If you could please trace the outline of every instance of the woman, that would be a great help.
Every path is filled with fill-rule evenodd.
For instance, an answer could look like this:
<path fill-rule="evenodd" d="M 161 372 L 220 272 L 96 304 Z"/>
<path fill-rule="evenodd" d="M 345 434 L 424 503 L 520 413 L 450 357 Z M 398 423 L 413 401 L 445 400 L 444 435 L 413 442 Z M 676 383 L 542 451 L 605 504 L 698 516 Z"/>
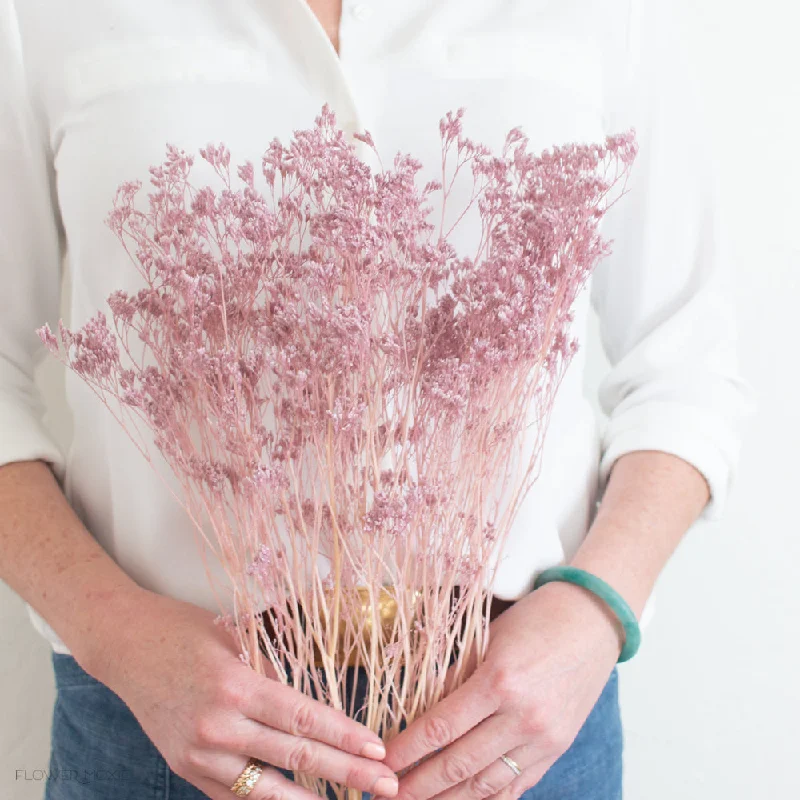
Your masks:
<path fill-rule="evenodd" d="M 741 421 L 750 407 L 749 389 L 737 372 L 732 314 L 724 283 L 728 264 L 703 129 L 665 4 L 631 0 L 562 3 L 476 0 L 258 0 L 172 2 L 109 0 L 0 0 L 0 267 L 4 289 L 0 319 L 0 576 L 27 601 L 34 624 L 52 645 L 58 693 L 53 722 L 49 800 L 232 797 L 300 799 L 312 795 L 290 779 L 294 768 L 381 797 L 611 800 L 621 796 L 622 741 L 615 664 L 626 639 L 611 608 L 586 589 L 561 581 L 531 591 L 535 574 L 562 561 L 605 580 L 640 619 L 658 574 L 694 520 L 720 518 L 736 465 Z M 79 324 L 130 278 L 130 265 L 103 221 L 118 183 L 147 176 L 169 141 L 192 153 L 210 141 L 225 141 L 237 162 L 259 159 L 270 139 L 309 125 L 326 101 L 348 133 L 369 129 L 381 153 L 411 152 L 427 164 L 438 163 L 436 124 L 446 111 L 465 106 L 468 135 L 495 148 L 511 126 L 522 126 L 535 150 L 570 141 L 596 141 L 635 125 L 640 149 L 626 196 L 603 221 L 614 247 L 576 307 L 576 326 L 583 326 L 591 304 L 610 365 L 598 398 L 609 419 L 599 433 L 582 389 L 583 354 L 572 362 L 553 410 L 540 477 L 515 526 L 494 589 L 498 599 L 486 664 L 457 690 L 387 744 L 359 722 L 243 666 L 231 641 L 219 627 L 191 526 L 121 431 L 80 383 L 68 375 L 67 392 L 75 430 L 66 454 L 43 428 L 32 371 L 39 352 L 34 328 L 58 316 L 62 256 L 69 257 L 72 323 Z M 248 772 L 250 757 L 265 764 Z"/>

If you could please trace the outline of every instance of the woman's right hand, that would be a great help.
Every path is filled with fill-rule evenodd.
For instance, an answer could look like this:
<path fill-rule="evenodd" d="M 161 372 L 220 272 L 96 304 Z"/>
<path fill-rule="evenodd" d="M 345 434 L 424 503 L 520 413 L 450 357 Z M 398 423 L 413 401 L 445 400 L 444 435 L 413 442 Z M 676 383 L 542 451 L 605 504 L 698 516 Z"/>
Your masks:
<path fill-rule="evenodd" d="M 173 771 L 216 800 L 231 800 L 231 787 L 252 755 L 272 766 L 295 770 L 377 795 L 394 795 L 398 789 L 396 775 L 379 760 L 385 755 L 380 737 L 342 712 L 281 683 L 266 658 L 268 676 L 261 676 L 240 660 L 233 637 L 214 621 L 215 614 L 196 606 L 141 589 L 132 603 L 126 600 L 124 613 L 109 616 L 108 628 L 102 633 L 102 650 L 85 659 L 84 668 L 123 699 Z M 249 797 L 253 800 L 276 797 L 285 800 L 319 800 L 317 795 L 286 778 L 277 770 L 267 765 Z"/>

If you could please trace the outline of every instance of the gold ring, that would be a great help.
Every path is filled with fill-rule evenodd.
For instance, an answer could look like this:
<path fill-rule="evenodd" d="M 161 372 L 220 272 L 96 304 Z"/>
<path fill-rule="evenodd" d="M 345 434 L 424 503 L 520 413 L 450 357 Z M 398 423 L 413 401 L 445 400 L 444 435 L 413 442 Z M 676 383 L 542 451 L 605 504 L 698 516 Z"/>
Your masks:
<path fill-rule="evenodd" d="M 264 762 L 252 757 L 248 760 L 247 764 L 234 783 L 230 788 L 233 793 L 239 797 L 244 797 L 248 796 L 255 786 L 263 771 Z"/>
<path fill-rule="evenodd" d="M 501 758 L 517 776 L 521 774 L 521 770 L 517 763 L 512 759 L 506 755 L 502 755 Z"/>

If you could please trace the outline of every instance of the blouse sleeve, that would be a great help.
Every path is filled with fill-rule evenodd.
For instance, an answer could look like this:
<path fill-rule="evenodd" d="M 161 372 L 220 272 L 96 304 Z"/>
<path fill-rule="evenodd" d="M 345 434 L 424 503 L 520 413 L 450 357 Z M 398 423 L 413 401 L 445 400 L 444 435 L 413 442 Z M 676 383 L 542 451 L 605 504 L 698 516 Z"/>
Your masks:
<path fill-rule="evenodd" d="M 20 32 L 12 0 L 0 0 L 0 465 L 18 461 L 43 460 L 53 465 L 57 475 L 63 474 L 64 458 L 61 450 L 42 424 L 44 404 L 34 382 L 34 368 L 44 351 L 35 328 L 58 317 L 60 297 L 62 242 L 60 220 L 54 197 L 54 174 L 47 139 L 28 92 Z"/>
<path fill-rule="evenodd" d="M 672 5 L 664 0 L 631 0 L 625 67 L 607 95 L 605 125 L 609 134 L 635 127 L 639 150 L 627 183 L 628 192 L 606 213 L 602 230 L 612 241 L 612 254 L 599 264 L 591 280 L 591 302 L 598 315 L 603 348 L 611 365 L 599 387 L 599 404 L 607 416 L 601 440 L 600 489 L 604 489 L 616 458 L 636 450 L 659 450 L 678 456 L 695 467 L 708 482 L 711 498 L 700 516 L 718 520 L 726 505 L 737 464 L 744 420 L 755 408 L 754 392 L 738 367 L 736 321 L 731 286 L 732 259 L 729 238 L 722 212 L 712 141 L 697 87 L 690 71 Z"/>

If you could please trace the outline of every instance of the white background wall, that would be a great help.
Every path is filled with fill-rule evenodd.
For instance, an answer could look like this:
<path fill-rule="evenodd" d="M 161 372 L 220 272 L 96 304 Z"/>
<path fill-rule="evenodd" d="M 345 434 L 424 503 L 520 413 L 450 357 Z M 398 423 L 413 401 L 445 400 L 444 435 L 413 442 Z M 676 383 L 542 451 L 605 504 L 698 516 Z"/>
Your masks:
<path fill-rule="evenodd" d="M 800 686 L 798 565 L 800 561 L 800 528 L 794 506 L 800 460 L 800 359 L 798 353 L 800 230 L 800 105 L 798 88 L 800 11 L 789 0 L 764 0 L 757 4 L 740 0 L 680 0 L 689 45 L 717 141 L 735 247 L 743 369 L 759 391 L 760 413 L 752 422 L 744 448 L 737 486 L 724 522 L 695 526 L 664 573 L 657 590 L 657 612 L 639 656 L 620 670 L 627 745 L 627 800 L 745 800 L 800 797 L 799 753 Z M 20 601 L 0 583 L 0 800 L 41 800 L 44 783 L 15 781 L 16 770 L 46 770 L 53 687 L 48 646 L 33 633 Z M 593 387 L 604 366 L 595 344 L 588 344 L 593 354 L 589 384 Z M 52 375 L 44 377 L 49 390 L 58 383 Z"/>

